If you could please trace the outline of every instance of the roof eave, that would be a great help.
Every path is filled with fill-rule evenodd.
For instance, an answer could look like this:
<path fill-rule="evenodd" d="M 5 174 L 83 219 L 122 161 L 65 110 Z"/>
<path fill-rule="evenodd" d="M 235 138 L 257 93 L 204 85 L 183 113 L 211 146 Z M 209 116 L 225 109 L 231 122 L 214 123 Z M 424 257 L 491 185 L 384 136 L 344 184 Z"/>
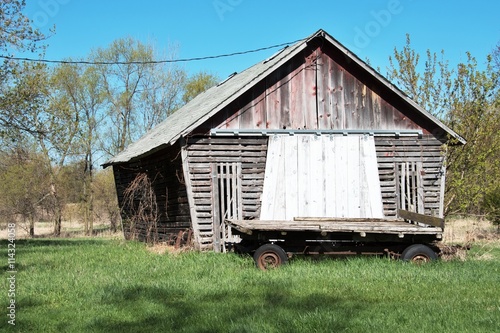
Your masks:
<path fill-rule="evenodd" d="M 238 98 L 248 91 L 253 87 L 252 83 L 256 81 L 260 78 L 264 78 L 273 71 L 278 68 L 290 59 L 303 50 L 307 47 L 307 43 L 310 39 L 315 38 L 317 34 L 308 38 L 290 47 L 296 48 L 294 50 L 281 58 L 274 64 L 266 69 L 253 79 L 247 83 L 243 89 L 240 89 L 238 93 L 231 96 L 225 100 L 220 103 L 209 112 L 195 122 L 184 130 L 178 133 L 169 143 L 171 144 L 176 141 L 181 137 L 185 137 L 194 130 L 216 114 Z"/>

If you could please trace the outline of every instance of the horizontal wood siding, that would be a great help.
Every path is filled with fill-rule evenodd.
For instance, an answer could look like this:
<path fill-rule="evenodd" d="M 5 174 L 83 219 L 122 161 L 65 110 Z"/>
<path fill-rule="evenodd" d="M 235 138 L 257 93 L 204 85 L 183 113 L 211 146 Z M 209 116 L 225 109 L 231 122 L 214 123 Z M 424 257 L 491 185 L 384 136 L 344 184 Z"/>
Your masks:
<path fill-rule="evenodd" d="M 267 137 L 241 137 L 237 138 L 225 137 L 200 137 L 198 138 L 189 138 L 187 142 L 187 155 L 190 180 L 192 188 L 194 203 L 194 212 L 199 234 L 199 248 L 204 249 L 212 249 L 213 235 L 213 189 L 212 166 L 217 163 L 241 163 L 242 209 L 242 219 L 249 219 L 258 218 L 260 214 L 260 198 L 263 186 L 267 147 Z"/>
<path fill-rule="evenodd" d="M 160 214 L 157 226 L 158 237 L 160 241 L 167 241 L 174 242 L 179 233 L 190 228 L 190 221 L 189 208 L 185 185 L 183 180 L 182 171 L 181 160 L 178 146 L 162 150 L 148 157 L 143 160 L 130 163 L 114 165 L 113 167 L 118 198 L 120 208 L 123 208 L 124 192 L 128 185 L 132 182 L 139 173 L 146 173 L 152 182 Z M 131 236 L 130 231 L 130 227 L 127 223 L 127 211 L 122 209 L 122 217 L 124 224 L 124 232 L 127 239 Z M 139 239 L 143 240 L 147 238 L 145 225 L 136 225 Z"/>
<path fill-rule="evenodd" d="M 442 182 L 442 178 L 444 175 L 444 154 L 442 144 L 443 143 L 431 136 L 425 136 L 421 139 L 413 138 L 394 138 L 376 137 L 375 141 L 384 212 L 385 216 L 391 217 L 397 215 L 398 203 L 398 192 L 397 167 L 403 163 L 422 163 L 421 177 L 423 182 L 424 212 L 427 215 L 440 217 L 441 200 Z"/>

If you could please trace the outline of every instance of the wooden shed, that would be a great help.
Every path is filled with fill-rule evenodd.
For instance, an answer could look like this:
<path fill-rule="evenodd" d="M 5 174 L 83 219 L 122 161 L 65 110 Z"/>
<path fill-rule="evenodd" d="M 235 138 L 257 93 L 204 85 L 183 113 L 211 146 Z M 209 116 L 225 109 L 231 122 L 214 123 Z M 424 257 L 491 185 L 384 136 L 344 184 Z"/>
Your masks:
<path fill-rule="evenodd" d="M 292 220 L 296 217 L 388 218 L 396 216 L 399 208 L 431 216 L 442 217 L 445 180 L 445 149 L 449 142 L 464 144 L 465 140 L 413 101 L 322 29 L 311 36 L 278 52 L 271 57 L 229 78 L 198 96 L 140 139 L 104 164 L 113 166 L 119 202 L 123 210 L 123 224 L 126 237 L 130 237 L 133 230 L 138 238 L 148 238 L 152 232 L 160 239 L 172 241 L 188 229 L 198 249 L 223 250 L 226 233 L 223 220 L 230 218 L 241 220 Z M 131 224 L 124 200 L 124 191 L 138 175 L 147 175 L 152 183 L 160 218 L 151 225 Z"/>

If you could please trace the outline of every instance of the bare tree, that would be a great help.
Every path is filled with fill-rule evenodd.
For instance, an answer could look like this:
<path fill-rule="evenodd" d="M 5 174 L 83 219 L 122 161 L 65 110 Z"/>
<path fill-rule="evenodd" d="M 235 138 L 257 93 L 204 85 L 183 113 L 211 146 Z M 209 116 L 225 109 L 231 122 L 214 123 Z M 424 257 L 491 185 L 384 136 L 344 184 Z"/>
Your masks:
<path fill-rule="evenodd" d="M 91 58 L 94 62 L 107 63 L 96 67 L 102 77 L 102 88 L 108 104 L 107 111 L 107 118 L 109 122 L 109 135 L 103 145 L 104 150 L 109 154 L 113 155 L 122 150 L 130 143 L 142 136 L 145 132 L 164 119 L 177 108 L 179 102 L 185 76 L 184 71 L 174 66 L 167 68 L 165 64 L 155 61 L 153 46 L 144 44 L 131 38 L 125 38 L 114 41 L 107 49 L 98 49 L 92 53 Z"/>

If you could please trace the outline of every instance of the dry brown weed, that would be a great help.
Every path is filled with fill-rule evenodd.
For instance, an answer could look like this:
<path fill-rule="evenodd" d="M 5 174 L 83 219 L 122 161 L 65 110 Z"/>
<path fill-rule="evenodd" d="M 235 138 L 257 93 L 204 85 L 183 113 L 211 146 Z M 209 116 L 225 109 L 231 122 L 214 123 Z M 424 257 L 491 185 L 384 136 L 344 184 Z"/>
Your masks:
<path fill-rule="evenodd" d="M 149 245 L 147 246 L 147 250 L 155 254 L 162 255 L 167 254 L 171 254 L 176 255 L 182 253 L 187 252 L 191 250 L 191 248 L 186 246 L 180 247 L 176 247 L 165 242 L 161 242 L 155 244 Z"/>

